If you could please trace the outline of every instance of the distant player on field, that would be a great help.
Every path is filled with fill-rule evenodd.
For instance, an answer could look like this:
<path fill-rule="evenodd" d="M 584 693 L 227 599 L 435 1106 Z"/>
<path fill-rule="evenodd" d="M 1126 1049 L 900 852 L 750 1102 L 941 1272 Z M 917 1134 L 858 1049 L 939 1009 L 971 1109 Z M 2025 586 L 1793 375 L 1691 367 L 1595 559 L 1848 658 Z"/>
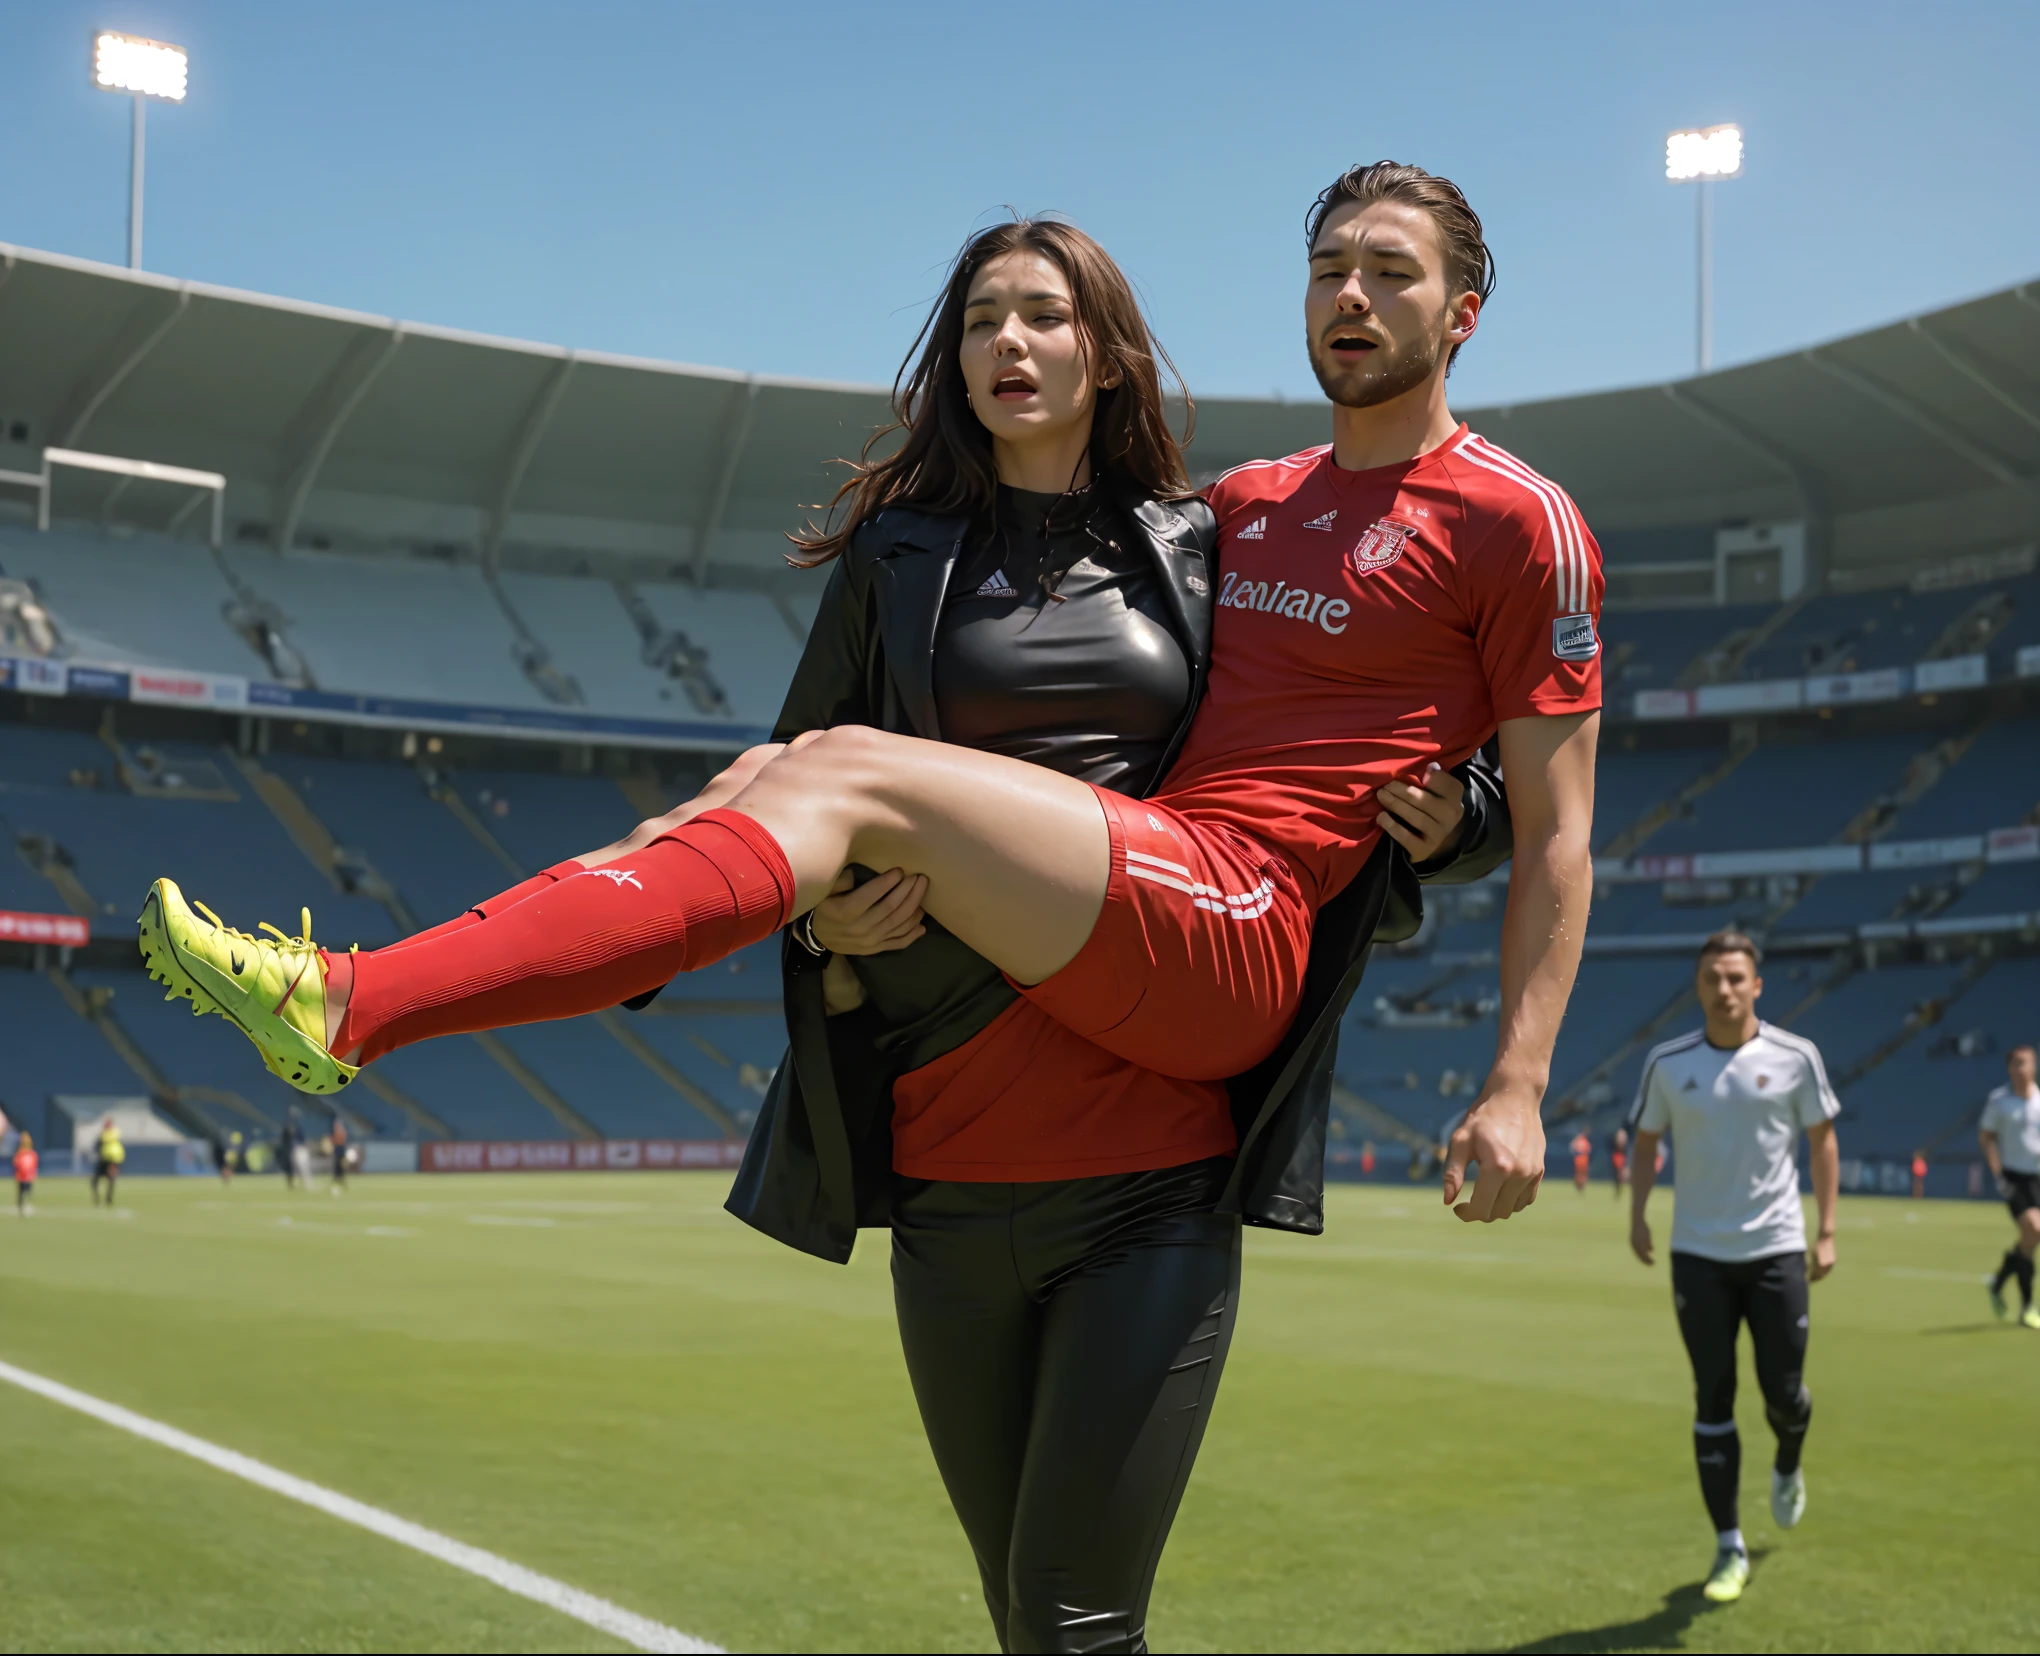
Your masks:
<path fill-rule="evenodd" d="M 1588 1134 L 1583 1129 L 1571 1142 L 1570 1148 L 1573 1162 L 1573 1178 L 1578 1193 L 1585 1194 L 1588 1184 L 1591 1164 L 1592 1142 Z"/>
<path fill-rule="evenodd" d="M 2030 1328 L 2040 1328 L 2040 1311 L 2034 1307 L 2035 1255 L 2040 1246 L 2040 1086 L 2036 1086 L 2035 1046 L 2021 1043 L 2007 1055 L 2008 1083 L 1990 1092 L 1981 1117 L 1980 1144 L 2019 1231 L 2016 1242 L 2005 1253 L 1988 1289 L 1993 1309 L 2001 1319 L 2009 1314 L 2003 1291 L 2007 1280 L 2016 1276 L 2022 1300 L 2021 1323 Z"/>
<path fill-rule="evenodd" d="M 1714 1603 L 1739 1599 L 1749 1576 L 1748 1554 L 1739 1525 L 1740 1444 L 1734 1412 L 1739 1326 L 1747 1321 L 1768 1421 L 1777 1440 L 1770 1502 L 1778 1526 L 1793 1528 L 1805 1512 L 1806 1490 L 1800 1459 L 1812 1405 L 1802 1379 L 1809 1329 L 1808 1283 L 1832 1271 L 1840 1157 L 1833 1122 L 1840 1109 L 1814 1043 L 1759 1021 L 1754 1006 L 1762 991 L 1759 947 L 1741 932 L 1721 931 L 1708 938 L 1700 953 L 1695 984 L 1706 1028 L 1655 1047 L 1646 1061 L 1634 1110 L 1632 1249 L 1646 1266 L 1655 1258 L 1645 1207 L 1660 1167 L 1661 1139 L 1670 1132 L 1679 1157 L 1670 1261 L 1675 1307 L 1696 1380 L 1694 1446 L 1704 1501 L 1719 1537 L 1717 1555 L 1703 1592 Z M 1796 1138 L 1806 1132 L 1820 1227 L 1809 1259 L 1797 1181 Z"/>
<path fill-rule="evenodd" d="M 1627 1173 L 1629 1146 L 1629 1136 L 1626 1126 L 1617 1125 L 1610 1136 L 1609 1149 L 1613 1189 L 1618 1203 L 1628 1183 Z"/>
<path fill-rule="evenodd" d="M 105 1191 L 104 1204 L 110 1208 L 114 1206 L 118 1176 L 124 1163 L 126 1151 L 117 1126 L 109 1115 L 104 1121 L 96 1142 L 94 1170 L 90 1186 L 93 1205 L 100 1205 L 100 1190 L 103 1182 Z"/>
<path fill-rule="evenodd" d="M 33 1213 L 32 1199 L 39 1168 L 39 1158 L 29 1134 L 25 1131 L 20 1134 L 12 1160 L 13 1171 L 17 1187 L 17 1215 L 24 1218 Z"/>

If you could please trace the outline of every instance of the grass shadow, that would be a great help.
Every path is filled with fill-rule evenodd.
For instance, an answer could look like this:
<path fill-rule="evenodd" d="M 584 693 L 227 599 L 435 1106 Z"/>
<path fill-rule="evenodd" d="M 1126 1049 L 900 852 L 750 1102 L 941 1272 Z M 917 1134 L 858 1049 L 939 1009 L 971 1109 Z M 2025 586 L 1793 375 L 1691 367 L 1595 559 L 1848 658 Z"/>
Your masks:
<path fill-rule="evenodd" d="M 1689 1583 L 1666 1594 L 1660 1609 L 1649 1615 L 1624 1622 L 1558 1633 L 1493 1652 L 1491 1656 L 1597 1656 L 1626 1651 L 1674 1651 L 1684 1649 L 1684 1636 L 1698 1618 L 1728 1607 L 1714 1605 L 1703 1597 L 1700 1583 Z M 1750 1553 L 1753 1578 L 1771 1548 L 1757 1548 Z"/>

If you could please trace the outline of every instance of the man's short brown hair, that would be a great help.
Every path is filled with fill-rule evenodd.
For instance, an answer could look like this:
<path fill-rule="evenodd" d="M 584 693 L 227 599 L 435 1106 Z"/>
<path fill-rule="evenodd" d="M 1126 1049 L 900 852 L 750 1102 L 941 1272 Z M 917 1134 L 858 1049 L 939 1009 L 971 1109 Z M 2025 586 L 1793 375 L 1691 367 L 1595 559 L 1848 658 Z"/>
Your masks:
<path fill-rule="evenodd" d="M 1750 957 L 1753 968 L 1761 969 L 1762 952 L 1756 941 L 1745 932 L 1731 927 L 1711 933 L 1702 944 L 1695 967 L 1716 955 L 1740 952 Z"/>
<path fill-rule="evenodd" d="M 1456 184 L 1412 164 L 1386 160 L 1352 166 L 1317 195 L 1306 215 L 1306 246 L 1312 252 L 1327 216 L 1348 203 L 1366 205 L 1385 200 L 1400 202 L 1427 212 L 1437 226 L 1448 262 L 1450 282 L 1455 292 L 1473 291 L 1485 302 L 1494 292 L 1496 276 L 1492 255 L 1485 242 L 1482 222 Z"/>

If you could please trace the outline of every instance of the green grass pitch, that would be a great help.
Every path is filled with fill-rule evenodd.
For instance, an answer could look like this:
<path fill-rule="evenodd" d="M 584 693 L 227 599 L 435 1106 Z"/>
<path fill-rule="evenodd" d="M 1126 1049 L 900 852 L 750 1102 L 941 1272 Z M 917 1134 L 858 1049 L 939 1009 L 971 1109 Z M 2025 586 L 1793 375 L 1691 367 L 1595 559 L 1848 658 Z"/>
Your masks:
<path fill-rule="evenodd" d="M 1628 1257 L 1621 1211 L 1601 1184 L 1583 1199 L 1561 1186 L 1505 1227 L 1461 1227 L 1427 1190 L 1335 1189 L 1325 1238 L 1252 1233 L 1233 1364 L 1155 1592 L 1150 1637 L 1157 1650 L 2030 1650 L 2040 1646 L 2033 1517 L 2040 1488 L 2040 1335 L 1991 1322 L 1979 1281 L 2011 1235 L 1998 1207 L 1867 1199 L 1844 1203 L 1838 1276 L 1814 1289 L 1809 1514 L 1790 1536 L 1775 1532 L 1766 1501 L 1769 1438 L 1744 1354 L 1745 1524 L 1758 1569 L 1741 1605 L 1705 1612 L 1696 1591 L 1712 1546 L 1690 1463 L 1688 1383 L 1665 1278 Z M 789 1253 L 720 1213 L 720 1176 L 601 1174 L 361 1179 L 344 1199 L 286 1195 L 275 1180 L 130 1182 L 121 1218 L 91 1212 L 82 1183 L 48 1181 L 36 1219 L 0 1215 L 0 1358 L 422 1522 L 736 1650 L 990 1650 L 972 1567 L 920 1436 L 891 1321 L 884 1238 L 868 1233 L 847 1270 Z M 0 1649 L 612 1649 L 603 1636 L 414 1553 L 0 1384 Z"/>

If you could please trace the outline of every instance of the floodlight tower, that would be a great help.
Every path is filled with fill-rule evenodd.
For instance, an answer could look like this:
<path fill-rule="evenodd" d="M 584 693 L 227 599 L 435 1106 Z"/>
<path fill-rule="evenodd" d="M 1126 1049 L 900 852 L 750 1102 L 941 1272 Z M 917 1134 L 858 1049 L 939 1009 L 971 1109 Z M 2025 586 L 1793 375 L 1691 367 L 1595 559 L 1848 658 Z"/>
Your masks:
<path fill-rule="evenodd" d="M 145 161 L 145 107 L 150 97 L 174 103 L 183 101 L 187 91 L 188 55 L 180 46 L 103 29 L 93 35 L 92 82 L 100 89 L 132 95 L 132 138 L 128 249 L 128 268 L 141 268 Z"/>
<path fill-rule="evenodd" d="M 1716 180 L 1741 176 L 1744 153 L 1743 133 L 1737 124 L 1723 124 L 1707 128 L 1673 131 L 1666 140 L 1666 180 L 1676 183 L 1692 182 L 1697 185 L 1697 290 L 1696 357 L 1698 373 L 1710 370 L 1713 359 L 1713 185 Z"/>

